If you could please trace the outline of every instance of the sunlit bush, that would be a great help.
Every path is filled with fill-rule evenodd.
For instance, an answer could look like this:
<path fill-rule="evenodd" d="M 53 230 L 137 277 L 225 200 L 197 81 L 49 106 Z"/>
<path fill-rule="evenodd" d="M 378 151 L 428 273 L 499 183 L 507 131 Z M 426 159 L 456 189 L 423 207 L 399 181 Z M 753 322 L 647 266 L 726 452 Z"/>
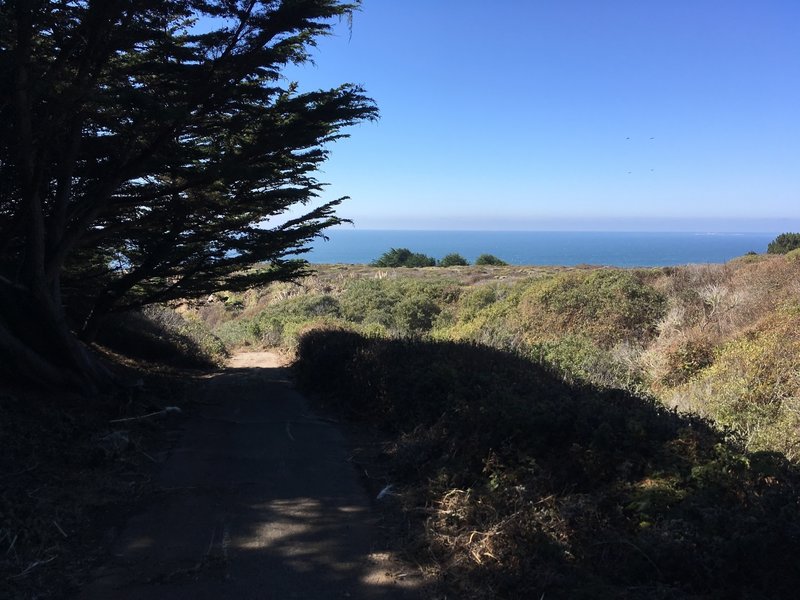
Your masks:
<path fill-rule="evenodd" d="M 531 287 L 524 295 L 520 307 L 520 313 L 533 337 L 545 338 L 575 333 L 588 336 L 602 347 L 608 348 L 623 340 L 646 340 L 655 334 L 658 321 L 665 315 L 667 302 L 664 295 L 642 281 L 641 277 L 634 272 L 614 269 L 564 273 Z"/>
<path fill-rule="evenodd" d="M 674 391 L 673 402 L 704 412 L 719 423 L 740 433 L 750 450 L 778 450 L 793 458 L 800 456 L 800 308 L 796 304 L 782 309 L 762 322 L 757 329 L 744 333 L 720 349 L 713 364 L 698 375 L 694 381 Z"/>

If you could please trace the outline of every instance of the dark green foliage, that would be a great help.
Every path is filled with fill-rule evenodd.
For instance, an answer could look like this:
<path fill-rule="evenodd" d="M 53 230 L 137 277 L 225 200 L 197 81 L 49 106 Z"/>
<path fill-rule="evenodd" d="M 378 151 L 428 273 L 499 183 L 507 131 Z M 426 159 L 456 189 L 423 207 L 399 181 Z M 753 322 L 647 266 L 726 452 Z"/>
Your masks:
<path fill-rule="evenodd" d="M 376 280 L 362 279 L 354 282 L 347 287 L 340 299 L 342 316 L 347 320 L 358 323 L 365 322 L 377 323 L 386 326 L 391 325 L 391 313 L 394 307 L 401 300 L 402 291 L 398 285 L 384 280 Z"/>
<path fill-rule="evenodd" d="M 421 333 L 431 329 L 434 320 L 441 311 L 442 305 L 455 302 L 460 292 L 457 286 L 445 282 L 433 283 L 410 280 L 375 280 L 364 279 L 356 281 L 349 285 L 340 298 L 341 318 L 351 322 L 361 324 L 375 324 L 381 326 L 391 333 L 404 335 Z"/>
<path fill-rule="evenodd" d="M 431 556 L 445 566 L 443 597 L 476 598 L 794 598 L 800 582 L 800 517 L 796 494 L 800 474 L 778 454 L 749 454 L 705 422 L 677 414 L 651 401 L 620 392 L 568 385 L 544 369 L 513 354 L 474 345 L 365 338 L 349 332 L 316 331 L 301 339 L 296 372 L 301 384 L 330 408 L 381 427 L 394 438 L 393 475 L 411 516 L 425 514 L 419 561 Z"/>
<path fill-rule="evenodd" d="M 334 19 L 351 14 L 358 4 L 331 0 L 229 2 L 224 0 L 158 2 L 151 0 L 90 3 L 53 1 L 0 3 L 0 84 L 7 93 L 0 105 L 0 294 L 9 299 L 25 298 L 36 320 L 55 333 L 35 346 L 0 317 L 0 350 L 16 360 L 26 356 L 25 348 L 59 367 L 79 371 L 87 369 L 86 354 L 70 336 L 62 309 L 88 340 L 105 314 L 178 298 L 198 298 L 220 289 L 235 291 L 271 281 L 293 278 L 306 272 L 306 263 L 294 257 L 329 226 L 342 222 L 333 212 L 341 200 L 319 201 L 323 185 L 315 178 L 332 142 L 344 136 L 344 128 L 377 115 L 375 106 L 358 85 L 303 93 L 281 74 L 287 65 L 305 62 L 316 39 L 329 33 Z M 275 226 L 272 220 L 290 208 L 310 204 L 306 214 Z M 261 269 L 244 268 L 262 262 Z"/>
<path fill-rule="evenodd" d="M 785 254 L 795 249 L 800 248 L 800 233 L 783 233 L 776 237 L 768 246 L 767 252 L 771 254 Z"/>
<path fill-rule="evenodd" d="M 444 267 L 459 266 L 467 266 L 470 264 L 464 257 L 457 253 L 452 253 L 446 255 L 439 261 L 438 266 Z"/>
<path fill-rule="evenodd" d="M 398 267 L 428 267 L 436 265 L 436 260 L 433 258 L 420 253 L 414 253 L 406 248 L 392 248 L 376 260 L 372 262 L 372 266 L 393 268 Z"/>
<path fill-rule="evenodd" d="M 507 265 L 507 263 L 495 256 L 491 254 L 482 254 L 475 260 L 475 265 L 488 266 L 502 266 Z"/>

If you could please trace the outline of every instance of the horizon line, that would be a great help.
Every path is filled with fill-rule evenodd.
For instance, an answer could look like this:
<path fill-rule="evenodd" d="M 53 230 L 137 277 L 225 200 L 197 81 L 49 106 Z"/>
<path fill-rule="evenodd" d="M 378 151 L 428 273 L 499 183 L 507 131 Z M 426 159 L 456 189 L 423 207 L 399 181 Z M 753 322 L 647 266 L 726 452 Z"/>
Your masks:
<path fill-rule="evenodd" d="M 473 233 L 664 233 L 710 235 L 726 234 L 731 235 L 752 235 L 757 234 L 776 235 L 784 232 L 777 230 L 758 230 L 752 231 L 699 229 L 689 230 L 621 229 L 495 229 L 467 229 L 445 228 L 414 228 L 392 227 L 366 227 L 362 228 L 352 227 L 334 226 L 323 231 L 359 231 L 363 232 L 374 231 L 409 232 L 450 232 Z"/>

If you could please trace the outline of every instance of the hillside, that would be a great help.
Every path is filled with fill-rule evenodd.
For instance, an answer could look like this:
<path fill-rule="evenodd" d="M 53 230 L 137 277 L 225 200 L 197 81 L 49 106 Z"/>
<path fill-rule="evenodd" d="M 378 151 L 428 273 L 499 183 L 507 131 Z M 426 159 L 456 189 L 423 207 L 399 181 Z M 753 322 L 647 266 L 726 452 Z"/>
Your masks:
<path fill-rule="evenodd" d="M 629 270 L 604 268 L 470 267 L 395 269 L 337 265 L 321 266 L 317 274 L 296 284 L 280 284 L 237 295 L 220 294 L 183 312 L 195 328 L 205 328 L 228 346 L 272 346 L 294 350 L 300 333 L 316 327 L 334 327 L 387 338 L 417 337 L 443 341 L 467 341 L 510 351 L 556 370 L 564 379 L 656 397 L 669 406 L 692 411 L 741 432 L 748 450 L 779 450 L 794 460 L 797 455 L 797 416 L 799 341 L 797 336 L 800 306 L 800 261 L 796 254 L 748 256 L 723 264 Z"/>
<path fill-rule="evenodd" d="M 795 558 L 800 552 L 798 397 L 800 362 L 800 261 L 795 254 L 748 256 L 724 264 L 648 269 L 481 266 L 406 268 L 328 265 L 295 284 L 274 284 L 241 294 L 219 293 L 192 304 L 152 308 L 110 320 L 98 338 L 107 357 L 144 382 L 125 396 L 76 414 L 69 401 L 56 410 L 52 399 L 31 397 L 11 388 L 1 400 L 0 434 L 8 447 L 0 509 L 5 515 L 3 568 L 17 597 L 75 589 L 101 558 L 108 527 L 152 494 L 149 470 L 169 454 L 165 422 L 137 418 L 176 403 L 188 409 L 187 387 L 207 385 L 196 376 L 226 363 L 231 353 L 271 346 L 294 360 L 294 380 L 330 418 L 348 426 L 354 447 L 350 458 L 380 511 L 393 541 L 438 590 L 432 597 L 495 598 L 794 598 L 800 577 Z M 119 436 L 125 448 L 106 447 Z"/>
<path fill-rule="evenodd" d="M 797 502 L 800 401 L 800 256 L 796 254 L 748 256 L 723 264 L 650 269 L 478 267 L 395 269 L 330 265 L 296 285 L 276 285 L 239 295 L 219 294 L 198 305 L 180 308 L 185 320 L 230 347 L 276 346 L 296 355 L 297 379 L 329 409 L 381 430 L 386 439 L 382 456 L 396 492 L 392 499 L 405 513 L 408 555 L 442 580 L 443 592 L 471 598 L 576 597 L 790 597 L 800 574 L 784 557 L 797 555 L 800 536 Z"/>

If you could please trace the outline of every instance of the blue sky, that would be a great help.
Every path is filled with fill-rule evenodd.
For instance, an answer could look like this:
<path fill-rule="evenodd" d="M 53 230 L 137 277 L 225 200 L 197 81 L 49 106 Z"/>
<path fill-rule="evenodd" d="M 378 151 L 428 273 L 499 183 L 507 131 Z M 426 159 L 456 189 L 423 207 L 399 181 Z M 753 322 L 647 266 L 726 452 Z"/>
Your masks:
<path fill-rule="evenodd" d="M 800 3 L 796 0 L 658 0 L 499 0 L 493 2 L 466 0 L 365 0 L 349 31 L 345 22 L 315 50 L 315 64 L 289 69 L 286 77 L 299 81 L 302 89 L 329 87 L 345 82 L 361 83 L 380 108 L 381 120 L 351 129 L 351 138 L 336 143 L 319 179 L 331 184 L 325 197 L 352 196 L 338 211 L 361 228 L 456 229 L 523 229 L 800 231 Z"/>

